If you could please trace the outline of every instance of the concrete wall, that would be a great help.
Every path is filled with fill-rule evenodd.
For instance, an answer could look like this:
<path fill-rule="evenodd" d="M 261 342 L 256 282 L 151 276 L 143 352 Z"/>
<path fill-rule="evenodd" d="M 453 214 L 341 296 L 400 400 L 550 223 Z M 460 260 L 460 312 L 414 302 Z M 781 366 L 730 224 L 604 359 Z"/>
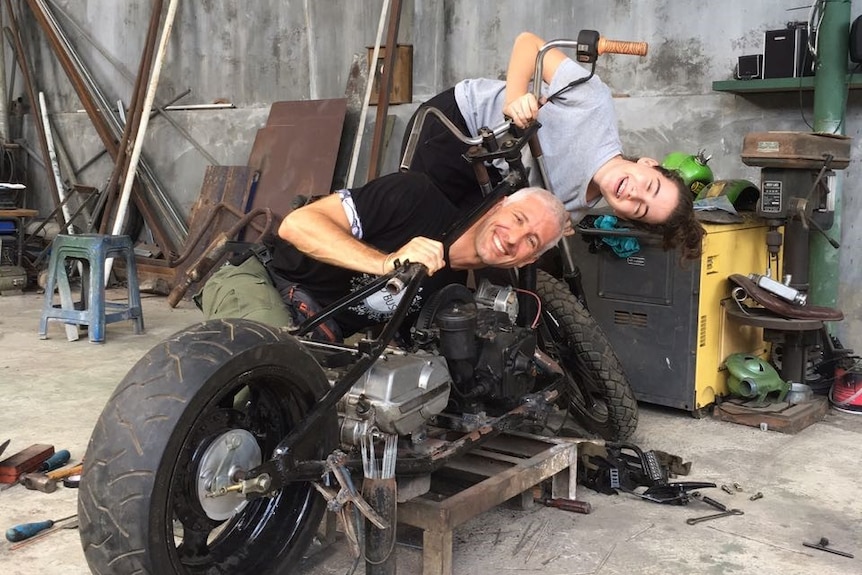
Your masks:
<path fill-rule="evenodd" d="M 808 131 L 813 115 L 811 92 L 741 96 L 712 91 L 712 81 L 731 79 L 737 56 L 762 52 L 764 30 L 781 28 L 790 20 L 807 20 L 809 10 L 794 0 L 726 0 L 722 2 L 684 2 L 680 0 L 541 0 L 535 3 L 511 0 L 404 0 L 399 41 L 414 45 L 414 102 L 419 102 L 464 77 L 502 75 L 513 39 L 520 30 L 531 30 L 547 38 L 573 37 L 583 28 L 595 29 L 610 38 L 647 40 L 651 47 L 647 59 L 613 56 L 602 58 L 597 72 L 614 89 L 623 140 L 629 154 L 661 157 L 670 151 L 707 149 L 716 177 L 759 179 L 759 170 L 742 165 L 739 157 L 744 134 L 750 131 L 785 130 Z M 237 109 L 171 113 L 221 164 L 245 164 L 256 130 L 263 124 L 271 101 L 343 97 L 351 61 L 374 43 L 382 0 L 256 0 L 252 2 L 204 0 L 180 3 L 158 94 L 161 103 L 189 87 L 193 92 L 183 102 L 208 103 L 222 98 L 235 104 Z M 151 3 L 141 0 L 51 0 L 60 11 L 57 17 L 110 100 L 129 100 L 133 72 L 137 70 Z M 855 138 L 851 166 L 839 174 L 844 200 L 839 304 L 848 318 L 837 327 L 847 346 L 862 347 L 862 267 L 856 259 L 862 245 L 862 227 L 857 216 L 862 201 L 856 181 L 859 173 L 860 92 L 850 91 L 845 133 Z M 38 87 L 46 93 L 53 123 L 77 166 L 102 148 L 68 83 L 25 7 L 20 15 Z M 195 202 L 207 160 L 163 119 L 152 120 L 144 153 L 181 211 Z M 104 159 L 80 175 L 81 180 L 100 187 L 110 166 Z M 394 142 L 398 142 L 414 105 L 394 106 Z M 385 172 L 397 168 L 395 144 L 386 156 Z M 366 143 L 373 127 L 373 108 L 369 115 Z M 14 96 L 22 91 L 19 74 Z M 854 19 L 862 9 L 852 5 Z"/>

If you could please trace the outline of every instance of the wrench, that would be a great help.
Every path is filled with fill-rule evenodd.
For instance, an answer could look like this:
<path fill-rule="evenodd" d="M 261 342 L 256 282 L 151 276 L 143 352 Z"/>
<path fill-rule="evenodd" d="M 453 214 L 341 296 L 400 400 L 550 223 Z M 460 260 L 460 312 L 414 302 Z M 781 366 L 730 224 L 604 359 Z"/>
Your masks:
<path fill-rule="evenodd" d="M 686 523 L 690 525 L 694 525 L 701 522 L 728 516 L 735 515 L 742 515 L 745 513 L 739 509 L 730 509 L 724 512 L 700 517 L 687 519 Z"/>

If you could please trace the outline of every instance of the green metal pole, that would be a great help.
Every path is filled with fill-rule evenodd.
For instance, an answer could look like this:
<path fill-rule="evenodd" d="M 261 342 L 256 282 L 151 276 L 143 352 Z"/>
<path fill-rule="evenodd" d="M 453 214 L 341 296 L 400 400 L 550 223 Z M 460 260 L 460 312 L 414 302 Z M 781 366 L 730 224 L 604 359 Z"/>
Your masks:
<path fill-rule="evenodd" d="M 846 105 L 848 62 L 848 44 L 851 8 L 851 0 L 823 0 L 823 17 L 817 35 L 818 47 L 818 60 L 814 82 L 814 132 L 843 134 L 845 129 L 844 118 Z M 839 254 L 821 234 L 812 230 L 810 241 L 809 299 L 813 304 L 836 307 L 839 279 Z M 843 171 L 837 171 L 832 193 L 834 202 L 834 224 L 826 234 L 840 242 L 842 216 L 842 206 Z"/>

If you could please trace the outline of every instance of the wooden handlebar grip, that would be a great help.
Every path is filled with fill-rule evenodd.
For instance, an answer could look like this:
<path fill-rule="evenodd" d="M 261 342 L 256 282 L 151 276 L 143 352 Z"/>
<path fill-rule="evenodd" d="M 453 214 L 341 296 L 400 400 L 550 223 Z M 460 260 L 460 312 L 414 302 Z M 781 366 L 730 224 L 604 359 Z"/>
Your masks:
<path fill-rule="evenodd" d="M 648 43 L 644 42 L 633 42 L 612 40 L 600 38 L 597 45 L 597 50 L 598 54 L 614 53 L 619 54 L 641 56 L 646 56 L 648 49 Z"/>

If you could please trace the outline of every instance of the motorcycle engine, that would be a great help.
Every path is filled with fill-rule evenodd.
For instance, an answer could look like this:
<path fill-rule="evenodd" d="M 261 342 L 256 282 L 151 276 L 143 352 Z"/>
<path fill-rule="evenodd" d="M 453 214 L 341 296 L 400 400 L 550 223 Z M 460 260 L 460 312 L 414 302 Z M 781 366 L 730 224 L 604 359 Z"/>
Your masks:
<path fill-rule="evenodd" d="M 451 378 L 445 360 L 436 355 L 420 351 L 408 354 L 388 353 L 380 357 L 341 400 L 338 405 L 341 422 L 341 441 L 346 444 L 358 446 L 361 437 L 369 426 L 376 426 L 380 431 L 401 435 L 410 434 L 421 428 L 427 420 L 443 411 L 448 403 L 451 384 Z"/>
<path fill-rule="evenodd" d="M 364 374 L 338 404 L 341 426 L 341 442 L 356 446 L 368 429 L 375 426 L 381 431 L 404 436 L 420 430 L 428 420 L 444 411 L 462 414 L 504 411 L 516 406 L 524 395 L 532 391 L 537 371 L 533 359 L 537 344 L 534 331 L 514 324 L 518 314 L 517 296 L 513 288 L 496 286 L 483 279 L 475 294 L 464 286 L 453 284 L 442 289 L 425 305 L 414 329 L 414 339 L 419 348 L 409 352 L 386 353 Z"/>
<path fill-rule="evenodd" d="M 536 347 L 535 331 L 515 325 L 518 312 L 517 295 L 511 287 L 499 287 L 482 280 L 474 295 L 462 286 L 449 286 L 440 291 L 425 324 L 435 335 L 439 351 L 446 359 L 453 383 L 451 400 L 456 411 L 471 412 L 506 410 L 518 404 L 521 397 L 531 391 L 535 382 L 536 370 L 533 358 Z"/>

